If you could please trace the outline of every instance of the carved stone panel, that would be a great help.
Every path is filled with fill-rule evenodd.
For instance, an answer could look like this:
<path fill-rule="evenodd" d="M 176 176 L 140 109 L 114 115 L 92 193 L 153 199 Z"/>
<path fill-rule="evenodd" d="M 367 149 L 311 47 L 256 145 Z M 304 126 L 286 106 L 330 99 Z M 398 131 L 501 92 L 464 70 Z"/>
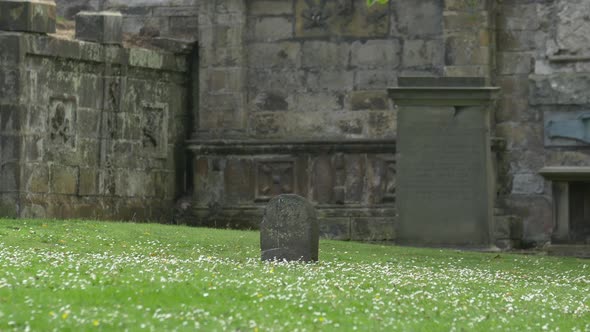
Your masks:
<path fill-rule="evenodd" d="M 284 194 L 295 193 L 295 185 L 296 181 L 295 164 L 294 160 L 271 160 L 267 161 L 258 161 L 256 164 L 256 201 L 267 201 L 277 195 Z"/>
<path fill-rule="evenodd" d="M 339 36 L 362 37 L 373 37 L 386 36 L 389 30 L 389 10 L 387 5 L 376 4 L 368 8 L 365 0 L 297 0 L 296 5 L 296 37 L 303 37 Z"/>
<path fill-rule="evenodd" d="M 56 96 L 50 99 L 49 105 L 48 130 L 50 141 L 54 144 L 61 147 L 65 147 L 73 149 L 76 147 L 76 127 L 77 105 L 77 99 L 73 96 Z"/>
<path fill-rule="evenodd" d="M 148 151 L 151 155 L 157 158 L 167 158 L 168 146 L 168 108 L 167 104 L 159 103 L 144 103 L 142 106 L 142 118 L 141 129 L 142 133 L 141 140 L 143 148 Z"/>
<path fill-rule="evenodd" d="M 314 158 L 312 168 L 312 181 L 311 185 L 313 189 L 313 198 L 315 202 L 322 204 L 328 204 L 333 202 L 336 184 L 335 174 L 332 167 L 332 162 L 330 156 L 319 156 Z"/>

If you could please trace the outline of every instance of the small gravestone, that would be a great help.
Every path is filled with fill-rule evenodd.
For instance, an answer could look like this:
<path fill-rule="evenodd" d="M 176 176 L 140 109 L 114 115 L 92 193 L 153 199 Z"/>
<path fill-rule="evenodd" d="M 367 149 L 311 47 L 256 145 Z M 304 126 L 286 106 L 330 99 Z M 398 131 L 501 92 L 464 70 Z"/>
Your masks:
<path fill-rule="evenodd" d="M 313 262 L 318 261 L 319 239 L 319 227 L 315 210 L 307 200 L 300 196 L 291 194 L 277 196 L 270 200 L 265 210 L 263 219 L 260 228 L 261 233 L 260 238 L 262 260 L 279 260 Z"/>

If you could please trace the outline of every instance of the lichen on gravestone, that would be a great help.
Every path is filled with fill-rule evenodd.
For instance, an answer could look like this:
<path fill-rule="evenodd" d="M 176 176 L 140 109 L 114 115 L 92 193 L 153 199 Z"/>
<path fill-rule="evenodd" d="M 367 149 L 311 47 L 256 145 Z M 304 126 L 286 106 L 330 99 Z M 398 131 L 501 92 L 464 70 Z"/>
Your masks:
<path fill-rule="evenodd" d="M 260 228 L 261 260 L 279 260 L 309 262 L 315 262 L 318 260 L 319 242 L 319 226 L 315 209 L 306 199 L 300 196 L 292 194 L 286 194 L 277 196 L 270 200 L 266 207 Z"/>

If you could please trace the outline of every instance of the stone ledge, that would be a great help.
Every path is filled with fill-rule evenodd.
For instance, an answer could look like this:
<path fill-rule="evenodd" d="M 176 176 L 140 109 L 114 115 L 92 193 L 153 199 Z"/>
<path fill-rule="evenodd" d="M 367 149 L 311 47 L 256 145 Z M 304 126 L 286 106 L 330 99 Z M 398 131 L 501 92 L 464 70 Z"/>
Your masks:
<path fill-rule="evenodd" d="M 395 153 L 396 149 L 396 139 L 371 140 L 367 139 L 363 140 L 310 140 L 290 141 L 286 140 L 282 141 L 262 141 L 254 140 L 250 141 L 226 140 L 204 140 L 195 139 L 187 141 L 188 149 L 198 154 L 231 154 L 246 155 L 255 154 L 278 153 L 320 152 L 347 152 L 370 153 Z"/>
<path fill-rule="evenodd" d="M 184 73 L 187 69 L 186 57 L 173 54 L 168 52 L 151 50 L 139 48 L 124 48 L 113 45 L 103 45 L 91 42 L 72 40 L 59 39 L 52 36 L 42 36 L 18 33 L 14 33 L 15 36 L 22 39 L 23 51 L 20 53 L 77 60 L 100 63 L 110 63 L 119 65 L 165 71 Z M 4 34 L 0 31 L 0 35 Z"/>
<path fill-rule="evenodd" d="M 498 87 L 397 87 L 388 89 L 389 96 L 397 105 L 410 106 L 471 106 L 484 105 L 495 98 L 499 91 Z"/>
<path fill-rule="evenodd" d="M 556 181 L 590 181 L 590 167 L 576 167 L 558 166 L 556 167 L 545 167 L 539 170 L 539 174 L 549 180 Z"/>

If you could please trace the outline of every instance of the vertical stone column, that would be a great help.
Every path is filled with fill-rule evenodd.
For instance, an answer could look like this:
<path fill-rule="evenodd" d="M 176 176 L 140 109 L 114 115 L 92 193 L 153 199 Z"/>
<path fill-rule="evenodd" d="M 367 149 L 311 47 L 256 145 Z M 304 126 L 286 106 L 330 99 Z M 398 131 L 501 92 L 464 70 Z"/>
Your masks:
<path fill-rule="evenodd" d="M 199 16 L 199 34 L 200 52 L 199 79 L 201 90 L 199 99 L 198 115 L 194 116 L 196 121 L 195 136 L 204 138 L 221 136 L 225 138 L 233 136 L 239 136 L 244 132 L 246 119 L 245 108 L 245 59 L 244 34 L 246 22 L 245 0 L 213 0 L 203 4 L 202 12 Z"/>
<path fill-rule="evenodd" d="M 497 88 L 483 87 L 483 80 L 455 78 L 432 79 L 424 78 L 403 79 L 399 78 L 400 87 L 388 90 L 394 102 L 399 105 L 398 116 L 397 169 L 398 185 L 396 193 L 399 217 L 397 239 L 401 244 L 418 245 L 466 246 L 485 247 L 492 245 L 494 224 L 492 213 L 494 204 L 494 182 L 490 144 L 491 110 L 491 100 Z"/>
<path fill-rule="evenodd" d="M 14 34 L 6 34 L 0 31 L 0 150 L 0 217 L 18 217 L 19 211 L 19 193 L 21 189 L 21 161 L 23 141 L 23 130 L 21 124 L 26 122 L 26 106 L 22 106 L 25 74 L 22 63 L 24 56 L 24 41 L 21 36 Z"/>
<path fill-rule="evenodd" d="M 27 45 L 24 34 L 7 33 L 3 31 L 15 32 L 50 33 L 55 32 L 55 2 L 46 0 L 26 1 L 0 0 L 0 167 L 0 217 L 19 217 L 22 211 L 21 198 L 25 186 L 44 185 L 34 181 L 35 177 L 30 175 L 40 170 L 26 168 L 23 159 L 28 157 L 27 150 L 27 113 L 29 109 L 27 102 L 28 93 L 27 84 L 28 77 L 24 63 Z M 23 180 L 25 177 L 33 179 L 27 183 Z"/>
<path fill-rule="evenodd" d="M 495 65 L 495 0 L 445 0 L 443 16 L 445 51 L 445 76 L 478 77 L 485 77 L 488 84 L 492 81 L 492 75 Z"/>

